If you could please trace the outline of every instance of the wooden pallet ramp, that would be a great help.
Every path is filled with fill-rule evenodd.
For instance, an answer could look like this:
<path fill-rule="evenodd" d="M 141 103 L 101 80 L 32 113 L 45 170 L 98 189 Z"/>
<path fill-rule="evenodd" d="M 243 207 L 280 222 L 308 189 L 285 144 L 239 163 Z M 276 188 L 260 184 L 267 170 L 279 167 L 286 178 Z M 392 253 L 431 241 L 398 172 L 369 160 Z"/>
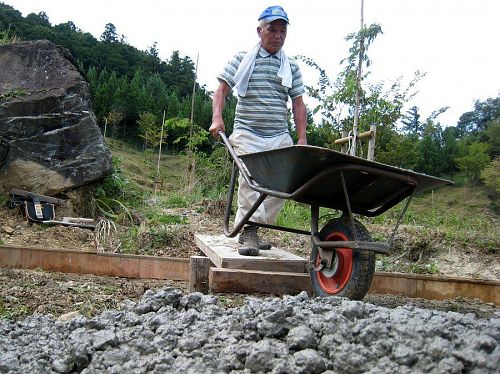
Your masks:
<path fill-rule="evenodd" d="M 195 243 L 199 248 L 213 263 L 216 267 L 223 268 L 247 270 L 273 271 L 278 272 L 306 273 L 307 260 L 301 257 L 274 247 L 269 250 L 261 250 L 258 256 L 242 256 L 237 253 L 240 246 L 235 239 L 227 238 L 223 235 L 215 236 L 195 234 Z"/>

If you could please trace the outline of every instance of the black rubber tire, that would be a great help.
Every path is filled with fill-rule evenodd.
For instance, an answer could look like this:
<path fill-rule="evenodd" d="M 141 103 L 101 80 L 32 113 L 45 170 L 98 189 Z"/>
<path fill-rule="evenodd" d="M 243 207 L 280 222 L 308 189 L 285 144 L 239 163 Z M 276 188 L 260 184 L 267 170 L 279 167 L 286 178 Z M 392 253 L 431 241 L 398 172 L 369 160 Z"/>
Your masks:
<path fill-rule="evenodd" d="M 324 275 L 321 270 L 319 272 L 312 268 L 310 272 L 311 282 L 313 291 L 317 296 L 324 297 L 334 296 L 345 297 L 354 300 L 362 300 L 369 290 L 375 271 L 375 253 L 371 251 L 352 249 L 352 270 L 350 274 L 345 276 L 346 284 L 342 287 L 337 289 L 333 292 L 322 284 L 335 276 L 335 274 L 330 277 Z M 349 220 L 341 219 L 335 219 L 328 222 L 322 229 L 319 234 L 322 241 L 331 236 L 337 236 L 335 240 L 339 240 L 338 236 L 344 236 L 346 240 L 354 240 L 351 224 Z M 355 221 L 355 225 L 357 232 L 357 238 L 361 241 L 373 241 L 368 231 L 359 221 Z M 318 264 L 319 254 L 319 249 L 313 247 L 310 258 L 311 262 L 315 267 Z M 348 252 L 348 249 L 343 250 Z"/>

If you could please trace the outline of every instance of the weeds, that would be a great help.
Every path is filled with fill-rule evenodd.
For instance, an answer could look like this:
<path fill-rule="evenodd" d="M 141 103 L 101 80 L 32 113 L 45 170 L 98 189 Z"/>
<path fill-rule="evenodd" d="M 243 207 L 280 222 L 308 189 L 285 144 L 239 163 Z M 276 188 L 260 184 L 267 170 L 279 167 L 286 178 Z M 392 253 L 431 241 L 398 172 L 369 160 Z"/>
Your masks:
<path fill-rule="evenodd" d="M 103 252 L 107 246 L 109 248 L 114 252 L 118 251 L 121 245 L 120 241 L 116 239 L 116 233 L 117 229 L 115 223 L 110 220 L 99 220 L 96 226 L 94 231 L 96 247 L 96 252 Z"/>
<path fill-rule="evenodd" d="M 21 39 L 15 35 L 11 36 L 10 33 L 10 27 L 11 27 L 10 23 L 7 29 L 8 30 L 0 30 L 0 45 L 5 45 L 17 43 L 21 41 Z"/>

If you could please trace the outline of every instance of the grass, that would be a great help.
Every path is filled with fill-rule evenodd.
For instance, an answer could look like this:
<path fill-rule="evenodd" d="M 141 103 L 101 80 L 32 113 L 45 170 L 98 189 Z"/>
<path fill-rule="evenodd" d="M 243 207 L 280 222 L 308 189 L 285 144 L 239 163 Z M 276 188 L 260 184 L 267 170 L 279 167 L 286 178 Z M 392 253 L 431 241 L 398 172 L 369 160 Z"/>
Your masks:
<path fill-rule="evenodd" d="M 490 202 L 484 189 L 480 187 L 447 186 L 437 190 L 419 195 L 414 198 L 402 222 L 403 224 L 420 228 L 424 235 L 439 231 L 443 237 L 444 242 L 468 248 L 473 246 L 483 252 L 492 254 L 497 253 L 500 243 L 498 236 L 499 229 L 498 216 L 489 209 Z M 375 218 L 366 222 L 373 224 L 391 225 L 395 223 L 403 208 L 403 204 L 401 202 L 398 206 Z"/>

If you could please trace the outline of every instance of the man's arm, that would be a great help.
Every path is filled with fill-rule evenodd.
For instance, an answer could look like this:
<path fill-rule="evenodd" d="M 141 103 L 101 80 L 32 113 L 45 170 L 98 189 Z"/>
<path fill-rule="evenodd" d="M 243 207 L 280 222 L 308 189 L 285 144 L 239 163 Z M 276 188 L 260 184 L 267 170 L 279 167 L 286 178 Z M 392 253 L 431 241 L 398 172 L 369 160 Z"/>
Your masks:
<path fill-rule="evenodd" d="M 219 136 L 219 131 L 225 131 L 225 127 L 222 115 L 225 103 L 225 100 L 231 89 L 225 81 L 221 80 L 218 87 L 214 93 L 212 107 L 213 114 L 212 119 L 212 123 L 209 129 L 209 131 L 213 137 L 217 139 Z"/>
<path fill-rule="evenodd" d="M 292 111 L 297 132 L 298 136 L 298 140 L 297 145 L 306 145 L 307 143 L 306 131 L 307 121 L 307 117 L 306 108 L 301 95 L 292 100 Z"/>

